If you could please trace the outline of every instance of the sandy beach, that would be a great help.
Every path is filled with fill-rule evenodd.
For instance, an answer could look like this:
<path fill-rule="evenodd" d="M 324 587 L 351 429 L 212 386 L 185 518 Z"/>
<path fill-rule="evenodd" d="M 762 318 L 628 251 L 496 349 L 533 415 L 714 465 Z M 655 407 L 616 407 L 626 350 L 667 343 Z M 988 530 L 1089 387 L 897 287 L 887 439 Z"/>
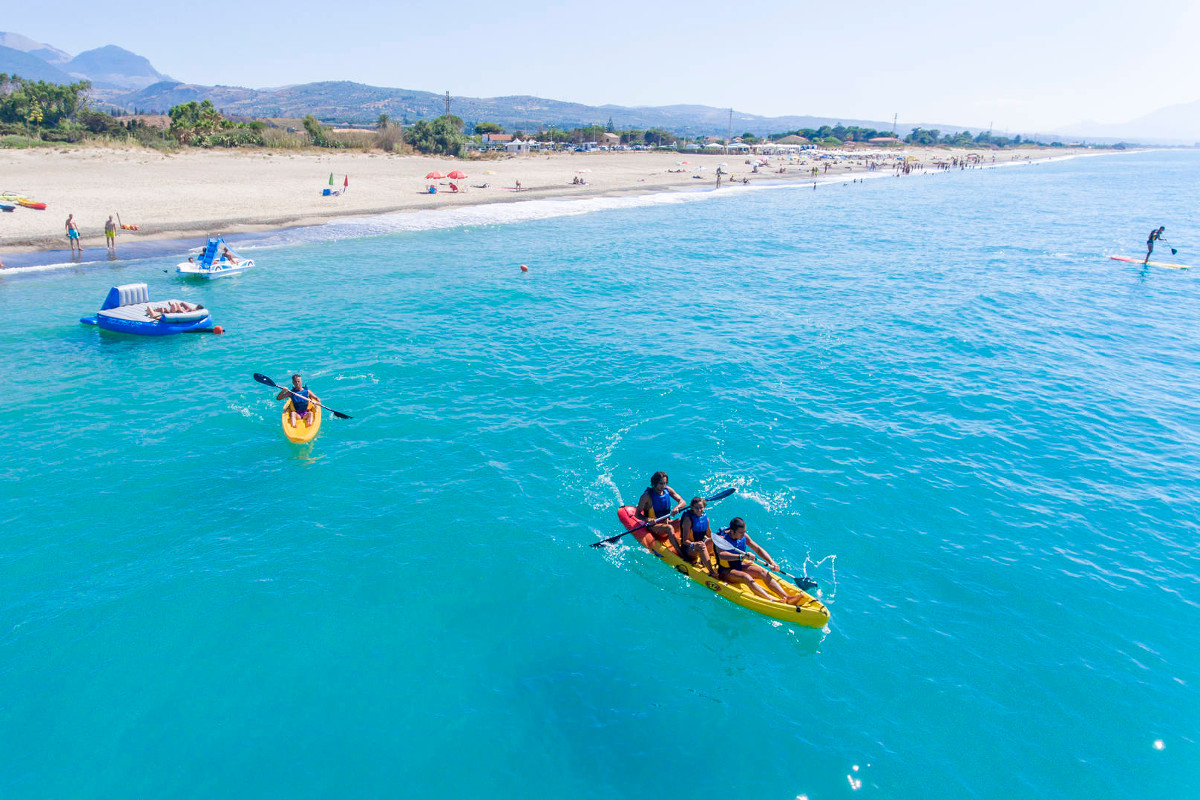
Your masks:
<path fill-rule="evenodd" d="M 1064 148 L 1004 151 L 952 150 L 944 148 L 890 148 L 883 150 L 830 151 L 841 158 L 820 160 L 821 151 L 809 151 L 797 158 L 769 156 L 769 165 L 754 173 L 746 155 L 657 152 L 617 152 L 534 154 L 501 157 L 495 160 L 463 160 L 377 153 L 313 151 L 193 150 L 165 155 L 149 149 L 68 148 L 64 149 L 0 150 L 1 191 L 16 192 L 48 205 L 45 211 L 22 208 L 0 215 L 0 254 L 66 249 L 65 223 L 68 214 L 74 214 L 85 247 L 104 246 L 103 224 L 111 213 L 140 231 L 119 231 L 117 245 L 132 239 L 171 239 L 256 231 L 318 223 L 341 217 L 401 212 L 458 205 L 714 188 L 718 165 L 738 182 L 723 184 L 735 192 L 745 177 L 752 183 L 813 181 L 811 169 L 817 165 L 820 179 L 894 174 L 892 167 L 898 156 L 914 156 L 924 168 L 975 152 L 983 166 L 1021 161 L 1066 156 L 1075 152 Z M 464 191 L 451 193 L 448 179 L 425 180 L 426 173 L 463 170 L 469 177 L 454 182 Z M 349 187 L 341 196 L 322 196 L 331 172 L 338 192 L 348 175 Z M 883 162 L 874 173 L 867 173 L 867 162 Z M 437 184 L 437 194 L 428 193 L 429 184 Z"/>

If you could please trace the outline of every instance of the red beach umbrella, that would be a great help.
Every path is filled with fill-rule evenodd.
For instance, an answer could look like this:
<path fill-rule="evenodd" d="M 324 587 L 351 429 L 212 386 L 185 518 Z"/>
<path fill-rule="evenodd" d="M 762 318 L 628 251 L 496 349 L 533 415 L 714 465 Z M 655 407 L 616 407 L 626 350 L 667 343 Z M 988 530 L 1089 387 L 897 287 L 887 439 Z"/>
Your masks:
<path fill-rule="evenodd" d="M 453 179 L 460 180 L 469 178 L 468 176 L 460 170 L 456 170 L 449 173 L 447 177 Z"/>
<path fill-rule="evenodd" d="M 424 177 L 428 180 L 433 180 L 445 178 L 446 176 L 439 172 L 435 171 L 429 173 Z"/>

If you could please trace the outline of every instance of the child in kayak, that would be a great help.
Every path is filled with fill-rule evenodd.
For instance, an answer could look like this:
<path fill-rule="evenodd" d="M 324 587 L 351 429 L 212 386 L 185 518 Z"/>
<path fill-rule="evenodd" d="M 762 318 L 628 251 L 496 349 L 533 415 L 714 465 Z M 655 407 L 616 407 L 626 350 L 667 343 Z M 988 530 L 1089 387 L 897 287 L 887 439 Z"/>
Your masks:
<path fill-rule="evenodd" d="M 289 422 L 292 427 L 296 427 L 300 418 L 304 419 L 306 425 L 312 426 L 314 419 L 314 412 L 310 401 L 320 402 L 319 398 L 303 385 L 301 375 L 296 373 L 292 377 L 292 386 L 291 390 L 283 388 L 277 396 L 277 400 L 282 400 L 290 397 L 292 401 L 292 408 L 290 413 Z"/>
<path fill-rule="evenodd" d="M 685 503 L 681 496 L 668 485 L 668 475 L 663 471 L 657 471 L 651 478 L 651 486 L 643 492 L 636 509 L 636 516 L 643 521 L 655 520 L 676 513 L 685 507 Z M 646 527 L 658 540 L 663 541 L 673 538 L 675 530 L 673 525 L 669 521 L 657 524 L 649 525 Z M 677 547 L 679 542 L 673 542 Z"/>
<path fill-rule="evenodd" d="M 706 503 L 704 498 L 697 496 L 692 498 L 689 509 L 680 517 L 680 555 L 683 559 L 694 563 L 701 561 L 709 575 L 715 578 L 717 574 L 712 563 L 712 551 L 709 521 L 705 513 Z"/>
<path fill-rule="evenodd" d="M 729 527 L 711 535 L 716 550 L 719 578 L 729 583 L 747 584 L 754 593 L 767 600 L 797 605 L 805 601 L 804 595 L 789 595 L 768 571 L 754 562 L 756 552 L 763 560 L 769 569 L 779 572 L 779 567 L 767 553 L 748 536 L 746 523 L 738 516 L 731 520 Z M 759 585 L 758 580 L 762 580 L 777 597 L 772 597 Z"/>

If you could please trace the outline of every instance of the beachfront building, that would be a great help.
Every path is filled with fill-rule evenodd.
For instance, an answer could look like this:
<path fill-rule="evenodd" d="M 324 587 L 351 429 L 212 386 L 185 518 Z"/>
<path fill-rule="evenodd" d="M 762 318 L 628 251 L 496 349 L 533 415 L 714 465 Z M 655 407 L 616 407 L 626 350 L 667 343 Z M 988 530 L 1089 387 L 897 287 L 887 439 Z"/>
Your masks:
<path fill-rule="evenodd" d="M 505 151 L 509 153 L 522 154 L 526 154 L 530 152 L 531 148 L 531 142 L 520 140 L 514 140 L 507 143 L 504 147 Z"/>

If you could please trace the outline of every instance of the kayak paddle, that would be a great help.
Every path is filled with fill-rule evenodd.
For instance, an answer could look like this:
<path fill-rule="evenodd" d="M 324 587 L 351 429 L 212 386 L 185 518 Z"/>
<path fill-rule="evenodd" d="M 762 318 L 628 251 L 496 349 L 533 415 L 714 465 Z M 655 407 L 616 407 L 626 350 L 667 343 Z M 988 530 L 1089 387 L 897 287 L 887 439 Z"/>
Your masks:
<path fill-rule="evenodd" d="M 609 544 L 616 541 L 624 536 L 649 526 L 669 519 L 673 514 L 668 514 L 645 522 L 637 526 L 622 533 L 597 542 L 591 543 L 591 547 L 597 547 Z M 737 488 L 729 488 L 705 499 L 706 504 L 723 499 L 735 493 Z"/>
<path fill-rule="evenodd" d="M 817 588 L 817 582 L 813 579 L 806 576 L 796 576 L 782 570 L 775 570 L 780 575 L 789 578 L 796 582 L 797 587 L 803 590 Z M 735 546 L 726 538 L 714 532 L 712 535 L 715 546 L 717 537 L 721 538 L 723 545 L 722 549 L 732 552 L 740 553 L 744 555 L 752 555 L 740 549 Z"/>
<path fill-rule="evenodd" d="M 259 373 L 254 373 L 253 377 L 257 381 L 265 385 L 275 388 L 287 391 L 295 396 L 300 396 L 289 388 L 280 386 L 274 382 L 271 378 Z M 310 402 L 331 412 L 336 418 L 345 419 L 351 419 L 351 416 L 335 410 L 321 403 L 309 398 Z"/>

